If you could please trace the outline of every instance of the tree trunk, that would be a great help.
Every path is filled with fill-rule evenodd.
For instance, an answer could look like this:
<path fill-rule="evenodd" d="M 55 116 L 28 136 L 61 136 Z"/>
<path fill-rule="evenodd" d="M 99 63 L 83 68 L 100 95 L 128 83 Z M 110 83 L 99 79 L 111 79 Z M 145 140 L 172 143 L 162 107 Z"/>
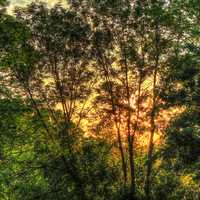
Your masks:
<path fill-rule="evenodd" d="M 127 181 L 127 165 L 125 159 L 124 151 L 122 142 L 121 138 L 121 134 L 120 129 L 118 125 L 117 115 L 116 110 L 116 104 L 114 98 L 113 90 L 112 88 L 112 84 L 110 78 L 109 70 L 109 65 L 107 61 L 105 60 L 104 59 L 102 55 L 98 51 L 99 58 L 98 60 L 100 65 L 101 65 L 104 72 L 104 74 L 105 80 L 110 84 L 107 87 L 111 100 L 112 108 L 112 114 L 114 118 L 114 123 L 117 130 L 117 134 L 118 144 L 119 149 L 121 158 L 122 169 L 124 178 L 124 185 L 126 185 Z"/>
<path fill-rule="evenodd" d="M 152 169 L 153 159 L 154 141 L 155 124 L 155 120 L 156 102 L 156 96 L 157 98 L 156 91 L 156 87 L 157 75 L 158 57 L 156 60 L 156 66 L 154 70 L 153 79 L 153 85 L 152 104 L 150 120 L 150 133 L 148 146 L 147 159 L 147 168 L 145 182 L 145 192 L 146 198 L 147 200 L 151 199 L 150 191 L 151 189 L 151 177 Z"/>
<path fill-rule="evenodd" d="M 130 193 L 129 200 L 135 200 L 135 193 L 136 191 L 135 186 L 136 188 L 135 181 L 135 172 L 134 157 L 134 152 L 133 147 L 134 141 L 134 137 L 130 135 L 128 135 L 128 144 L 129 142 L 128 146 L 129 154 L 130 170 L 131 178 Z"/>
<path fill-rule="evenodd" d="M 153 155 L 154 143 L 153 139 L 154 137 L 155 127 L 155 123 L 153 115 L 151 118 L 151 123 L 150 121 L 151 127 L 149 141 L 147 157 L 147 168 L 146 175 L 145 190 L 146 198 L 147 200 L 151 199 L 150 191 L 151 187 L 151 176 L 153 160 Z M 152 112 L 154 112 L 153 110 Z"/>
<path fill-rule="evenodd" d="M 122 168 L 124 179 L 124 185 L 126 185 L 127 181 L 127 167 L 125 159 L 123 145 L 121 139 L 121 135 L 119 125 L 118 127 L 117 122 L 115 122 L 115 125 L 117 130 L 118 142 L 120 153 L 121 158 L 122 162 Z"/>
<path fill-rule="evenodd" d="M 130 187 L 130 195 L 129 199 L 132 200 L 136 199 L 135 198 L 136 187 L 135 180 L 135 171 L 134 154 L 134 134 L 131 130 L 131 108 L 130 97 L 131 99 L 130 92 L 129 82 L 128 71 L 128 66 L 126 60 L 126 56 L 124 53 L 125 59 L 125 63 L 124 63 L 126 71 L 125 70 L 126 82 L 126 96 L 128 105 L 127 118 L 127 128 L 128 146 L 129 157 L 130 173 L 131 184 Z"/>
<path fill-rule="evenodd" d="M 153 71 L 153 80 L 152 99 L 152 105 L 150 119 L 150 132 L 148 148 L 147 157 L 147 168 L 145 180 L 145 191 L 146 199 L 149 200 L 151 199 L 151 190 L 152 176 L 151 178 L 152 173 L 153 157 L 154 145 L 154 141 L 155 123 L 155 114 L 157 106 L 156 104 L 157 94 L 156 90 L 157 84 L 158 66 L 159 65 L 160 49 L 159 44 L 160 46 L 160 37 L 159 30 L 158 21 L 156 21 L 155 26 L 155 65 Z"/>

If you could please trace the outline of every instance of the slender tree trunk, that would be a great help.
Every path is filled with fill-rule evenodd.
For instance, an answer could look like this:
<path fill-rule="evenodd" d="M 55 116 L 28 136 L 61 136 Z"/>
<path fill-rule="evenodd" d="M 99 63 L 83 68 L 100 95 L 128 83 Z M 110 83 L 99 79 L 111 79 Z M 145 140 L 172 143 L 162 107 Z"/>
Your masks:
<path fill-rule="evenodd" d="M 121 132 L 119 127 L 117 118 L 116 113 L 116 106 L 114 100 L 114 96 L 112 88 L 110 79 L 107 77 L 109 84 L 110 82 L 110 87 L 109 89 L 111 98 L 112 106 L 112 111 L 114 118 L 115 126 L 117 130 L 117 133 L 118 145 L 120 153 L 122 165 L 122 169 L 124 178 L 124 185 L 126 185 L 127 181 L 127 166 L 125 158 L 123 146 L 121 138 Z"/>
<path fill-rule="evenodd" d="M 130 172 L 131 178 L 130 195 L 130 200 L 134 200 L 135 198 L 135 172 L 134 155 L 134 135 L 131 134 L 131 115 L 129 110 L 128 113 L 127 125 L 128 139 L 128 146 L 129 156 Z"/>
<path fill-rule="evenodd" d="M 142 78 L 141 71 L 139 76 L 138 91 L 138 95 L 136 105 L 136 118 L 133 131 L 133 134 L 134 136 L 138 128 L 139 119 L 140 115 L 140 105 L 141 101 L 140 103 L 141 96 L 141 92 Z"/>
<path fill-rule="evenodd" d="M 156 60 L 156 65 L 154 70 L 153 79 L 153 88 L 152 101 L 152 105 L 150 119 L 150 132 L 148 145 L 147 158 L 147 168 L 145 180 L 145 189 L 146 199 L 151 199 L 151 181 L 152 183 L 151 176 L 152 172 L 153 158 L 154 142 L 155 124 L 155 120 L 156 102 L 156 97 L 157 99 L 156 90 L 156 85 L 158 69 L 157 70 L 158 64 L 158 54 Z"/>
<path fill-rule="evenodd" d="M 126 96 L 128 105 L 127 118 L 127 128 L 128 146 L 129 157 L 130 173 L 131 182 L 130 189 L 130 194 L 129 198 L 130 200 L 134 200 L 135 198 L 136 189 L 135 178 L 135 174 L 134 151 L 134 135 L 132 131 L 131 130 L 131 108 L 130 97 L 131 99 L 130 90 L 128 72 L 129 72 L 128 67 L 128 65 L 126 59 L 126 53 L 124 53 L 125 60 L 124 64 L 125 68 L 125 72 L 126 82 L 125 80 Z"/>
<path fill-rule="evenodd" d="M 147 159 L 147 167 L 145 183 L 145 190 L 146 198 L 147 200 L 151 199 L 150 191 L 151 189 L 151 177 L 152 169 L 153 159 L 154 141 L 155 123 L 155 118 L 156 100 L 156 84 L 157 74 L 157 70 L 156 68 L 154 72 L 153 83 L 153 95 L 152 100 L 153 100 L 151 113 L 150 120 L 150 133 L 148 146 Z"/>
<path fill-rule="evenodd" d="M 140 103 L 141 91 L 141 87 L 142 79 L 141 74 L 140 74 L 138 86 L 138 95 L 136 107 L 136 119 L 133 130 L 133 134 L 131 136 L 130 131 L 128 131 L 129 133 L 128 137 L 129 149 L 129 159 L 130 163 L 131 177 L 131 187 L 130 200 L 135 199 L 135 187 L 136 189 L 135 180 L 135 173 L 134 156 L 134 140 L 135 134 L 137 130 L 138 126 L 140 111 Z M 131 121 L 129 121 L 128 129 L 130 129 L 130 125 Z M 131 120 L 130 116 L 129 119 L 130 120 Z"/>
<path fill-rule="evenodd" d="M 155 65 L 153 75 L 153 80 L 152 105 L 150 119 L 150 133 L 148 146 L 147 159 L 147 167 L 145 181 L 145 191 L 146 199 L 149 200 L 151 199 L 151 190 L 152 176 L 151 178 L 152 173 L 153 157 L 154 145 L 154 141 L 155 123 L 155 114 L 157 105 L 156 104 L 157 95 L 156 91 L 157 81 L 158 67 L 160 51 L 159 48 L 159 31 L 158 24 L 156 24 L 155 35 L 155 49 L 156 53 L 155 60 Z"/>
<path fill-rule="evenodd" d="M 131 179 L 130 194 L 129 199 L 131 200 L 135 200 L 136 187 L 135 180 L 135 171 L 134 156 L 134 152 L 133 147 L 134 149 L 133 145 L 134 147 L 133 143 L 134 145 L 134 139 L 133 135 L 128 135 L 128 141 L 129 145 L 128 143 L 129 157 L 130 169 Z"/>
<path fill-rule="evenodd" d="M 124 179 L 124 185 L 126 185 L 127 181 L 127 168 L 124 152 L 123 145 L 122 143 L 120 130 L 119 126 L 116 121 L 115 124 L 117 131 L 118 142 L 120 154 L 122 163 L 122 168 Z"/>
<path fill-rule="evenodd" d="M 135 171 L 134 154 L 134 136 L 131 132 L 131 112 L 129 107 L 127 119 L 127 124 L 128 140 L 128 144 L 129 158 L 130 170 L 131 180 L 130 191 L 130 195 L 129 199 L 131 200 L 134 200 L 135 198 L 136 189 L 135 178 Z M 129 98 L 128 103 L 130 107 L 130 95 Z M 129 92 L 129 89 L 128 90 Z"/>
<path fill-rule="evenodd" d="M 111 99 L 112 109 L 112 114 L 114 118 L 114 123 L 117 131 L 117 135 L 118 145 L 120 153 L 121 159 L 122 170 L 124 178 L 124 185 L 126 185 L 127 181 L 127 166 L 125 158 L 125 155 L 121 138 L 121 132 L 119 127 L 118 124 L 116 109 L 116 104 L 114 98 L 114 97 L 111 80 L 110 81 L 109 69 L 109 65 L 105 58 L 101 55 L 100 51 L 97 51 L 98 55 L 98 61 L 100 65 L 101 65 L 104 72 L 104 75 L 105 79 L 108 83 L 108 84 L 107 88 Z"/>
<path fill-rule="evenodd" d="M 79 195 L 80 200 L 88 200 L 87 196 L 84 189 L 84 184 L 82 180 L 79 176 L 75 161 L 74 160 L 73 152 L 69 148 L 70 152 L 70 156 L 71 160 L 69 163 L 66 159 L 63 153 L 63 147 L 55 141 L 55 140 L 45 121 L 44 120 L 42 115 L 40 111 L 34 98 L 30 89 L 29 85 L 23 84 L 23 86 L 26 90 L 29 96 L 29 98 L 33 104 L 33 107 L 37 113 L 38 117 L 39 117 L 41 122 L 43 126 L 46 131 L 47 135 L 51 140 L 54 144 L 56 147 L 61 149 L 61 157 L 62 161 L 66 167 L 65 169 L 68 174 L 70 175 L 76 186 L 77 192 Z"/>

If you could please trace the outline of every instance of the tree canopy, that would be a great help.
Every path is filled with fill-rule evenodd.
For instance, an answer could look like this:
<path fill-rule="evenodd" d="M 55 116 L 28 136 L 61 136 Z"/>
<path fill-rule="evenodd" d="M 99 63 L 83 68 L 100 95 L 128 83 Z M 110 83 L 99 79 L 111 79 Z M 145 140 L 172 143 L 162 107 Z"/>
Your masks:
<path fill-rule="evenodd" d="M 200 22 L 200 6 L 197 0 L 179 0 L 175 1 L 159 0 L 100 0 L 67 1 L 67 6 L 63 7 L 59 2 L 51 8 L 44 2 L 33 2 L 24 7 L 16 7 L 12 15 L 5 12 L 9 2 L 5 0 L 0 0 L 0 199 L 4 200 L 66 200 L 157 200 L 161 199 L 172 200 L 186 199 L 196 200 L 200 199 L 200 113 L 199 109 L 200 81 Z"/>

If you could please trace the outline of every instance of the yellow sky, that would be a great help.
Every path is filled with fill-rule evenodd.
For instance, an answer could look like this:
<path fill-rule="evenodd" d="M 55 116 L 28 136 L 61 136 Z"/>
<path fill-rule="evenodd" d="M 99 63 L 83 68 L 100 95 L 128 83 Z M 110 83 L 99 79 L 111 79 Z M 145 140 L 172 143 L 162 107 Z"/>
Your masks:
<path fill-rule="evenodd" d="M 11 13 L 15 6 L 24 6 L 34 1 L 35 0 L 9 0 L 10 4 L 8 8 L 8 12 Z M 44 2 L 45 2 L 51 7 L 57 3 L 61 2 L 63 5 L 66 5 L 66 0 L 40 0 Z"/>

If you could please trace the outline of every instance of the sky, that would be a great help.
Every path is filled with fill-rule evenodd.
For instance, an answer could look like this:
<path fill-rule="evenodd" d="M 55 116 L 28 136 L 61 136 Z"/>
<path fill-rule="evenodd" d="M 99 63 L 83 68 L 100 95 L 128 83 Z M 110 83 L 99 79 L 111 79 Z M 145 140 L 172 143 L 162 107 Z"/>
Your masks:
<path fill-rule="evenodd" d="M 13 10 L 15 6 L 25 6 L 25 5 L 30 3 L 34 0 L 9 0 L 10 4 L 8 10 L 8 12 L 12 12 L 12 10 Z M 50 7 L 54 5 L 55 3 L 62 2 L 63 2 L 64 4 L 65 0 L 41 0 L 47 3 Z"/>

